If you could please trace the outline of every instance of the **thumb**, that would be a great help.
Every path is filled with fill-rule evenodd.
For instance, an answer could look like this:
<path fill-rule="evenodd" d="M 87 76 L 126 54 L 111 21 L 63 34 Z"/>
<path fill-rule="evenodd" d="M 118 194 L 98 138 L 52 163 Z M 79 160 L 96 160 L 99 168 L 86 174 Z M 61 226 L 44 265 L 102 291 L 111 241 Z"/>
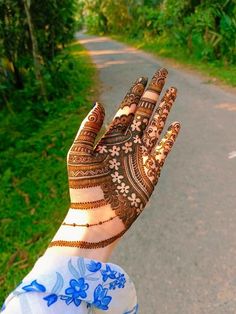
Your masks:
<path fill-rule="evenodd" d="M 105 114 L 104 108 L 103 107 L 100 103 L 96 102 L 94 106 L 83 121 L 78 131 L 73 144 L 70 149 L 69 153 L 71 152 L 75 152 L 79 154 L 86 155 L 90 155 L 93 151 L 95 140 L 102 126 Z"/>

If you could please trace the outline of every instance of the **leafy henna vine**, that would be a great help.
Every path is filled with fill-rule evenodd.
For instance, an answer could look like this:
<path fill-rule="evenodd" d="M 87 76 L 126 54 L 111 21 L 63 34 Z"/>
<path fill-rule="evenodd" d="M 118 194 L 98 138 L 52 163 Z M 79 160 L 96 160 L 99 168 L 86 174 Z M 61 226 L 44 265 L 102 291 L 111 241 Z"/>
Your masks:
<path fill-rule="evenodd" d="M 53 241 L 51 245 L 75 246 L 85 248 L 98 248 L 108 245 L 124 234 L 140 214 L 148 201 L 158 180 L 162 166 L 176 139 L 181 125 L 177 121 L 170 126 L 162 140 L 158 143 L 159 138 L 170 110 L 176 97 L 176 88 L 168 89 L 155 110 L 157 100 L 163 88 L 168 71 L 160 68 L 155 74 L 146 90 L 144 91 L 147 81 L 144 77 L 136 81 L 121 103 L 119 110 L 105 134 L 94 148 L 94 142 L 103 122 L 104 116 L 104 109 L 100 104 L 96 104 L 81 127 L 75 140 L 68 154 L 68 164 L 69 184 L 70 190 L 79 190 L 97 187 L 102 188 L 104 199 L 97 201 L 71 203 L 71 208 L 85 210 L 101 207 L 108 203 L 115 215 L 108 219 L 92 224 L 63 224 L 82 227 L 97 226 L 104 223 L 115 223 L 117 217 L 122 221 L 124 228 L 121 232 L 108 239 L 97 242 L 75 241 Z"/>

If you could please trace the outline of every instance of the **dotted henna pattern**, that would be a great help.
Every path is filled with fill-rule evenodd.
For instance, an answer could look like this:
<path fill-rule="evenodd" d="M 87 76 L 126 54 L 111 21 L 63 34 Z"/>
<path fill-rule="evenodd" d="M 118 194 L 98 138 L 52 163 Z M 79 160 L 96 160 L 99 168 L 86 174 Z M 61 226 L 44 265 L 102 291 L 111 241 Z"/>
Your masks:
<path fill-rule="evenodd" d="M 172 124 L 161 141 L 157 144 L 169 112 L 176 97 L 176 88 L 170 88 L 161 99 L 160 104 L 155 111 L 156 101 L 150 95 L 160 95 L 168 70 L 162 69 L 156 72 L 145 92 L 144 91 L 147 80 L 143 78 L 136 81 L 120 105 L 120 109 L 130 108 L 134 103 L 137 107 L 135 112 L 131 112 L 125 115 L 116 116 L 105 134 L 94 149 L 95 139 L 103 123 L 104 111 L 100 103 L 92 110 L 70 150 L 68 156 L 68 163 L 69 185 L 71 189 L 83 189 L 98 186 L 103 190 L 104 200 L 99 200 L 100 205 L 109 204 L 117 217 L 123 222 L 124 230 L 117 235 L 104 241 L 94 243 L 74 241 L 54 241 L 50 245 L 75 246 L 83 248 L 95 248 L 103 247 L 111 243 L 124 233 L 141 213 L 149 199 L 157 182 L 166 157 L 172 147 L 180 128 L 179 122 Z M 94 202 L 73 203 L 71 208 L 86 210 L 94 208 Z M 106 219 L 102 224 L 110 220 Z"/>

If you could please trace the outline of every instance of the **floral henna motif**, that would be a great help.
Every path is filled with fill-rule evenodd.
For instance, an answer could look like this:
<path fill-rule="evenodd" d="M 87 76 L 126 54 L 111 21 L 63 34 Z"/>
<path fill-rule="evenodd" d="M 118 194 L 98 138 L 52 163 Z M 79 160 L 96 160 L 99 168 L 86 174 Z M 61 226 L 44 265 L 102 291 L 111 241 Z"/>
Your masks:
<path fill-rule="evenodd" d="M 98 248 L 108 245 L 123 235 L 141 213 L 149 199 L 159 178 L 162 166 L 177 136 L 180 127 L 179 123 L 172 124 L 163 138 L 157 146 L 157 141 L 162 131 L 169 112 L 176 97 L 176 88 L 170 88 L 165 94 L 161 101 L 159 106 L 153 114 L 156 101 L 162 89 L 167 73 L 165 69 L 157 71 L 144 94 L 144 82 L 140 79 L 134 84 L 119 108 L 129 107 L 133 104 L 137 104 L 137 111 L 116 116 L 104 136 L 93 149 L 96 136 L 101 127 L 104 115 L 103 108 L 98 104 L 91 112 L 68 154 L 68 163 L 69 185 L 72 190 L 99 187 L 103 191 L 104 200 L 85 202 L 80 201 L 71 203 L 71 209 L 84 210 L 95 208 L 97 203 L 97 209 L 104 204 L 109 206 L 114 212 L 113 218 L 117 217 L 122 221 L 124 228 L 121 232 L 108 239 L 92 243 L 84 241 L 54 241 L 50 245 L 75 246 L 83 248 Z M 82 226 L 81 224 L 68 222 L 66 226 Z M 82 225 L 92 227 L 99 226 L 99 222 L 95 223 Z M 113 223 L 110 218 L 102 222 Z"/>
<path fill-rule="evenodd" d="M 161 170 L 164 164 L 164 162 L 174 143 L 176 139 L 180 129 L 180 125 L 178 122 L 174 122 L 168 129 L 165 135 L 159 144 L 157 145 L 153 154 L 148 156 L 144 164 L 144 167 L 146 174 L 150 179 L 153 183 L 154 185 L 157 184 L 158 180 L 159 179 Z"/>
<path fill-rule="evenodd" d="M 175 88 L 169 88 L 171 89 L 167 90 L 164 96 L 161 101 L 159 106 L 156 111 L 153 117 L 151 122 L 149 124 L 144 133 L 143 139 L 143 143 L 144 142 L 148 152 L 150 152 L 157 142 L 162 131 L 171 108 L 175 100 L 176 96 L 176 92 L 177 92 Z"/>

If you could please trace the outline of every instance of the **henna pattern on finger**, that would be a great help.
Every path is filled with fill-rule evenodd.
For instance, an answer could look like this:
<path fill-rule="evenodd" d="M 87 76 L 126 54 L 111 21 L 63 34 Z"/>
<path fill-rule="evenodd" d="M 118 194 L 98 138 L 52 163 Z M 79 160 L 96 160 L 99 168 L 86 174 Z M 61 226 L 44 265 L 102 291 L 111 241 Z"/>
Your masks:
<path fill-rule="evenodd" d="M 153 77 L 141 99 L 136 113 L 137 117 L 139 115 L 144 116 L 148 118 L 150 118 L 154 108 L 156 104 L 157 98 L 152 97 L 152 95 L 155 96 L 159 96 L 161 92 L 165 82 L 168 72 L 165 68 L 162 68 L 155 73 Z"/>
<path fill-rule="evenodd" d="M 127 125 L 131 125 L 130 124 L 133 119 L 134 115 L 135 114 L 131 113 L 127 115 L 124 114 L 120 116 L 116 117 L 115 117 L 113 121 L 109 127 L 107 132 L 106 133 L 105 137 L 110 135 L 115 136 L 120 135 L 118 134 L 123 134 L 126 130 L 127 129 Z"/>
<path fill-rule="evenodd" d="M 154 154 L 156 159 L 159 160 L 160 158 L 158 157 L 164 155 L 162 156 L 166 157 L 170 151 L 176 139 L 180 129 L 180 123 L 176 122 L 169 126 L 169 127 L 165 135 L 156 148 Z"/>
<path fill-rule="evenodd" d="M 147 150 L 146 154 L 150 153 L 153 148 L 156 144 L 160 136 L 165 124 L 167 118 L 171 108 L 176 98 L 176 94 L 177 92 L 176 88 L 171 87 L 173 88 L 168 89 L 165 94 L 161 100 L 160 104 L 155 113 L 149 124 L 145 130 L 143 137 L 143 142 Z"/>
<path fill-rule="evenodd" d="M 99 228 L 99 225 L 106 222 L 106 226 L 113 223 L 114 218 L 119 219 L 123 229 L 110 238 L 96 242 L 56 240 L 52 242 L 50 246 L 72 246 L 89 249 L 94 248 L 100 248 L 108 245 L 123 235 L 141 213 L 149 199 L 159 178 L 162 166 L 178 134 L 180 125 L 176 123 L 172 125 L 158 145 L 156 144 L 176 96 L 176 89 L 170 88 L 163 97 L 155 114 L 151 118 L 156 102 L 150 95 L 159 95 L 162 89 L 168 71 L 162 68 L 154 76 L 139 104 L 136 112 L 115 117 L 107 132 L 91 152 L 91 147 L 100 128 L 104 113 L 98 109 L 95 114 L 91 113 L 91 117 L 86 122 L 83 129 L 68 154 L 68 169 L 70 192 L 85 189 L 100 188 L 104 198 L 97 201 L 72 200 L 71 208 L 78 210 L 87 210 L 96 208 L 109 209 L 108 219 L 98 222 L 83 224 L 78 222 L 64 223 L 68 228 L 93 227 Z M 144 83 L 136 81 L 122 103 L 121 108 L 128 106 L 137 100 L 135 95 L 142 96 Z M 95 126 L 95 119 L 100 126 Z M 94 210 L 89 213 L 93 216 Z"/>
<path fill-rule="evenodd" d="M 161 68 L 155 73 L 147 89 L 155 92 L 160 95 L 160 94 L 165 83 L 165 80 L 168 74 L 168 73 L 167 69 L 163 68 Z"/>
<path fill-rule="evenodd" d="M 143 93 L 146 85 L 147 83 L 147 78 L 143 77 L 142 77 L 138 79 L 137 79 L 133 85 L 130 89 L 121 103 L 120 108 L 122 109 L 126 106 L 130 107 L 133 104 L 138 104 L 139 100 Z"/>
<path fill-rule="evenodd" d="M 163 166 L 166 158 L 172 147 L 176 139 L 180 129 L 180 125 L 177 121 L 177 123 L 172 124 L 168 129 L 165 135 L 158 145 L 156 147 L 153 152 L 146 157 L 145 164 L 145 171 L 154 185 L 156 185 L 160 176 L 160 173 Z"/>
<path fill-rule="evenodd" d="M 108 129 L 105 134 L 104 138 L 111 136 L 109 135 L 117 136 L 117 135 L 125 133 L 127 129 L 131 123 L 133 119 L 134 115 L 133 111 L 135 111 L 140 99 L 144 91 L 147 82 L 147 78 L 142 77 L 135 81 L 135 82 L 123 100 L 120 105 L 120 108 L 117 116 L 115 116 L 113 120 L 109 126 Z M 125 107 L 129 107 L 133 106 L 129 113 L 123 114 L 122 115 L 122 111 Z"/>
<path fill-rule="evenodd" d="M 97 103 L 97 105 L 88 116 L 84 126 L 83 127 L 79 134 L 76 138 L 71 148 L 70 149 L 69 155 L 72 160 L 75 154 L 76 155 L 80 154 L 85 155 L 89 155 L 93 152 L 94 142 L 97 135 L 100 129 L 104 119 L 105 113 L 104 109 L 101 105 Z"/>
<path fill-rule="evenodd" d="M 131 125 L 130 130 L 134 133 L 132 134 L 141 136 L 146 128 L 152 115 L 156 105 L 157 100 L 161 92 L 165 82 L 168 72 L 166 69 L 162 68 L 155 73 L 153 77 L 146 90 L 141 98 L 136 111 L 135 116 Z"/>

